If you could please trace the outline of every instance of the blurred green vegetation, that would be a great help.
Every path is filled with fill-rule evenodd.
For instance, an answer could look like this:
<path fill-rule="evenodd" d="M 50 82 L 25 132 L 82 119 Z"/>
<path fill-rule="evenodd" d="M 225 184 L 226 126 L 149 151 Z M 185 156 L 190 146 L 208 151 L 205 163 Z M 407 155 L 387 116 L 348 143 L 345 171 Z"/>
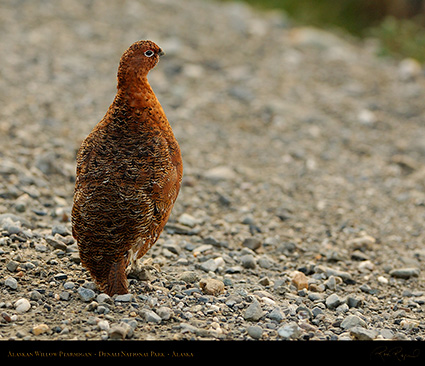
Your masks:
<path fill-rule="evenodd" d="M 343 30 L 358 37 L 375 37 L 380 41 L 381 47 L 380 54 L 384 56 L 392 56 L 404 58 L 411 57 L 425 64 L 425 0 L 223 0 L 227 1 L 241 1 L 262 9 L 283 9 L 298 25 L 310 25 L 323 28 L 331 29 L 335 28 Z"/>

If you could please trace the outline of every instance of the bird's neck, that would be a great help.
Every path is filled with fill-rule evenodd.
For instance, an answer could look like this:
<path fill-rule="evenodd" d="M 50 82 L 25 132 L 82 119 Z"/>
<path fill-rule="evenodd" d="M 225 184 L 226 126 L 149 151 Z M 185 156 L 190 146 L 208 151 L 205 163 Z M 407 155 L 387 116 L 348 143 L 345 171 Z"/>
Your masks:
<path fill-rule="evenodd" d="M 151 123 L 163 129 L 170 129 L 169 124 L 162 107 L 155 95 L 146 77 L 142 79 L 138 79 L 137 82 L 130 82 L 119 85 L 115 99 L 111 107 L 118 114 L 124 114 L 125 120 L 130 124 L 135 124 L 136 128 L 138 126 L 149 124 Z"/>
<path fill-rule="evenodd" d="M 151 107 L 156 107 L 159 103 L 146 77 L 142 78 L 133 78 L 124 83 L 118 86 L 117 95 L 117 99 L 125 103 L 128 107 L 138 109 L 143 109 Z"/>

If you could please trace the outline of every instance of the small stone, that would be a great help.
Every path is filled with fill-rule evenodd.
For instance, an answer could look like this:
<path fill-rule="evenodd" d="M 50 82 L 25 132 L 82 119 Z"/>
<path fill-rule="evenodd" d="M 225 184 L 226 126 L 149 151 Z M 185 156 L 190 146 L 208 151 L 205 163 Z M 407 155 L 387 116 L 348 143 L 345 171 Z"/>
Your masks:
<path fill-rule="evenodd" d="M 388 282 L 389 282 L 387 278 L 383 276 L 379 276 L 378 278 L 377 276 L 377 281 L 382 284 L 388 284 Z"/>
<path fill-rule="evenodd" d="M 70 281 L 68 281 L 64 283 L 64 289 L 69 290 L 70 290 L 74 289 L 75 285 L 75 283 Z"/>
<path fill-rule="evenodd" d="M 212 168 L 205 172 L 204 177 L 209 180 L 213 182 L 217 182 L 225 180 L 234 180 L 236 176 L 236 175 L 235 171 L 231 168 L 227 166 L 217 166 L 219 167 Z"/>
<path fill-rule="evenodd" d="M 35 242 L 34 247 L 37 252 L 44 253 L 48 251 L 48 247 L 45 245 L 40 243 L 36 243 Z"/>
<path fill-rule="evenodd" d="M 316 317 L 321 314 L 323 314 L 323 309 L 321 309 L 321 308 L 317 306 L 312 309 L 312 314 L 315 318 Z"/>
<path fill-rule="evenodd" d="M 362 327 L 354 327 L 350 329 L 350 334 L 354 339 L 359 340 L 372 340 L 376 338 L 378 334 L 378 332 L 374 330 L 369 330 Z"/>
<path fill-rule="evenodd" d="M 2 312 L 1 315 L 3 319 L 7 322 L 11 322 L 12 320 L 11 316 L 7 313 L 6 312 Z"/>
<path fill-rule="evenodd" d="M 364 299 L 353 296 L 351 296 L 351 295 L 347 297 L 347 305 L 351 308 L 356 308 L 360 307 L 363 303 L 363 300 Z"/>
<path fill-rule="evenodd" d="M 374 270 L 375 266 L 370 260 L 366 260 L 359 263 L 358 268 L 360 272 L 369 272 Z"/>
<path fill-rule="evenodd" d="M 186 271 L 182 273 L 181 273 L 179 277 L 179 279 L 187 283 L 193 283 L 199 280 L 199 276 L 195 272 L 191 271 Z"/>
<path fill-rule="evenodd" d="M 242 244 L 243 247 L 246 247 L 254 251 L 260 248 L 261 246 L 261 242 L 259 239 L 255 238 L 248 238 L 244 240 Z"/>
<path fill-rule="evenodd" d="M 57 249 L 65 251 L 67 250 L 67 245 L 61 241 L 57 240 L 54 238 L 50 236 L 47 236 L 45 239 L 47 243 L 53 247 L 55 249 Z"/>
<path fill-rule="evenodd" d="M 269 269 L 273 267 L 273 262 L 268 256 L 264 255 L 258 258 L 257 262 L 260 268 L 267 269 Z"/>
<path fill-rule="evenodd" d="M 404 329 L 410 331 L 414 328 L 418 327 L 420 323 L 419 321 L 411 319 L 404 319 L 400 322 L 400 326 Z"/>
<path fill-rule="evenodd" d="M 248 307 L 245 312 L 244 315 L 244 319 L 247 320 L 257 321 L 261 319 L 264 315 L 265 314 L 262 309 L 260 303 L 256 300 L 254 300 Z"/>
<path fill-rule="evenodd" d="M 89 303 L 85 308 L 85 310 L 89 311 L 93 311 L 97 309 L 98 305 L 99 304 L 95 301 L 93 301 Z"/>
<path fill-rule="evenodd" d="M 11 272 L 15 272 L 17 269 L 19 265 L 19 263 L 15 261 L 12 260 L 8 262 L 6 266 L 7 270 L 9 270 Z"/>
<path fill-rule="evenodd" d="M 97 324 L 97 325 L 99 329 L 99 330 L 104 331 L 109 331 L 110 327 L 109 322 L 106 320 L 100 320 Z"/>
<path fill-rule="evenodd" d="M 224 284 L 222 281 L 215 279 L 204 279 L 200 281 L 199 285 L 203 293 L 211 295 L 216 296 L 224 292 Z"/>
<path fill-rule="evenodd" d="M 332 294 L 326 298 L 325 303 L 328 309 L 334 309 L 338 307 L 341 303 L 341 301 L 337 294 Z"/>
<path fill-rule="evenodd" d="M 352 254 L 351 253 L 351 258 L 354 260 L 360 261 L 369 260 L 369 256 L 368 256 L 363 252 L 359 250 L 354 250 Z"/>
<path fill-rule="evenodd" d="M 392 277 L 407 279 L 411 277 L 418 277 L 420 272 L 421 271 L 417 268 L 398 268 L 400 269 L 395 269 L 389 272 Z"/>
<path fill-rule="evenodd" d="M 71 235 L 71 232 L 65 227 L 67 226 L 61 225 L 56 225 L 52 227 L 52 234 L 54 237 L 57 233 L 58 234 L 61 236 L 66 236 Z"/>
<path fill-rule="evenodd" d="M 244 268 L 250 269 L 254 269 L 256 266 L 256 262 L 254 256 L 250 254 L 246 254 L 242 256 L 241 257 L 241 263 Z"/>
<path fill-rule="evenodd" d="M 113 299 L 117 302 L 131 302 L 133 298 L 133 295 L 131 293 L 127 293 L 127 294 L 118 295 Z"/>
<path fill-rule="evenodd" d="M 348 241 L 349 246 L 350 244 L 355 249 L 371 249 L 374 243 L 375 244 L 376 243 L 376 239 L 371 236 L 367 235 L 364 235 L 364 236 L 357 238 L 352 239 Z"/>
<path fill-rule="evenodd" d="M 206 272 L 214 272 L 216 271 L 218 267 L 217 263 L 214 259 L 210 259 L 204 262 L 200 265 L 200 268 Z"/>
<path fill-rule="evenodd" d="M 364 125 L 373 125 L 377 120 L 375 113 L 367 109 L 362 109 L 358 114 L 358 118 L 357 116 L 359 123 L 360 123 Z"/>
<path fill-rule="evenodd" d="M 58 281 L 65 280 L 66 280 L 68 276 L 66 275 L 68 274 L 63 273 L 59 273 L 55 275 L 54 274 L 54 279 Z"/>
<path fill-rule="evenodd" d="M 307 289 L 308 287 L 308 279 L 306 275 L 302 272 L 298 271 L 294 271 L 292 275 L 292 283 L 296 286 L 297 290 Z"/>
<path fill-rule="evenodd" d="M 79 293 L 81 299 L 86 302 L 92 301 L 96 296 L 95 292 L 93 290 L 83 287 L 79 287 L 78 291 L 78 295 Z"/>
<path fill-rule="evenodd" d="M 30 299 L 34 301 L 38 301 L 39 300 L 43 297 L 42 296 L 40 292 L 36 290 L 32 290 L 34 291 L 31 291 L 29 295 L 30 295 Z"/>
<path fill-rule="evenodd" d="M 302 329 L 299 327 L 297 323 L 293 322 L 283 326 L 278 329 L 278 335 L 283 338 L 286 339 L 296 339 L 300 338 L 303 333 Z"/>
<path fill-rule="evenodd" d="M 27 299 L 23 298 L 21 298 L 15 302 L 15 308 L 18 313 L 24 313 L 28 311 L 31 307 L 30 303 Z"/>
<path fill-rule="evenodd" d="M 105 293 L 100 293 L 102 294 L 97 295 L 96 300 L 98 303 L 107 303 L 111 304 L 112 303 L 112 299 L 109 295 Z"/>
<path fill-rule="evenodd" d="M 337 278 L 339 279 L 339 282 L 341 282 L 341 279 L 338 277 L 336 277 L 332 275 L 324 282 L 325 287 L 333 291 L 335 291 L 338 283 Z"/>
<path fill-rule="evenodd" d="M 283 314 L 279 308 L 274 308 L 271 312 L 267 314 L 267 317 L 272 320 L 279 322 L 280 322 L 284 319 L 284 315 Z"/>
<path fill-rule="evenodd" d="M 162 320 L 162 318 L 157 314 L 154 311 L 150 310 L 146 310 L 148 311 L 144 311 L 144 315 L 147 322 L 157 323 L 157 324 L 161 322 Z"/>
<path fill-rule="evenodd" d="M 112 339 L 121 339 L 130 338 L 133 333 L 133 331 L 132 327 L 128 324 L 124 322 L 122 322 L 118 325 L 116 325 L 110 328 L 109 333 L 109 337 Z"/>
<path fill-rule="evenodd" d="M 365 327 L 366 325 L 365 321 L 359 317 L 355 315 L 349 315 L 341 322 L 340 327 L 346 330 L 355 327 Z"/>
<path fill-rule="evenodd" d="M 248 335 L 255 339 L 260 339 L 262 336 L 263 331 L 261 327 L 255 325 L 253 326 L 248 326 L 247 331 Z"/>
<path fill-rule="evenodd" d="M 198 222 L 198 220 L 192 216 L 186 213 L 184 213 L 179 217 L 178 222 L 181 224 L 192 228 L 196 226 Z"/>
<path fill-rule="evenodd" d="M 393 339 L 394 335 L 394 333 L 389 329 L 383 329 L 381 330 L 380 331 L 380 335 L 381 335 L 383 339 L 387 339 L 388 340 Z"/>
<path fill-rule="evenodd" d="M 162 306 L 158 308 L 157 313 L 162 320 L 169 320 L 171 317 L 173 313 L 172 309 L 171 309 L 168 307 Z"/>
<path fill-rule="evenodd" d="M 259 283 L 260 284 L 264 286 L 267 286 L 271 284 L 269 283 L 271 283 L 269 278 L 267 277 L 262 277 L 264 278 L 260 278 Z"/>
<path fill-rule="evenodd" d="M 131 317 L 129 318 L 123 318 L 122 321 L 123 322 L 131 326 L 132 329 L 135 330 L 137 328 L 138 324 L 137 320 L 136 320 Z"/>
<path fill-rule="evenodd" d="M 38 335 L 48 332 L 50 328 L 49 327 L 47 324 L 41 324 L 34 326 L 31 330 L 33 334 L 37 336 Z"/>
<path fill-rule="evenodd" d="M 67 301 L 70 299 L 71 294 L 67 291 L 62 291 L 59 295 L 60 300 Z"/>
<path fill-rule="evenodd" d="M 16 290 L 18 286 L 18 283 L 16 279 L 10 276 L 6 278 L 4 283 L 5 285 L 6 286 L 14 290 Z"/>

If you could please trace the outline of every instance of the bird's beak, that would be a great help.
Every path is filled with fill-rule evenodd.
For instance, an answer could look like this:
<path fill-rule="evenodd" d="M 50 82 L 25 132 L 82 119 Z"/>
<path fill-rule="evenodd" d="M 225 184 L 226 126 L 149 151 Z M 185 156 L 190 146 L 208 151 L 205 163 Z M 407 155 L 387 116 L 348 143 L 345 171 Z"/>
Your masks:
<path fill-rule="evenodd" d="M 165 52 L 161 49 L 159 49 L 158 56 L 160 57 L 165 55 Z"/>

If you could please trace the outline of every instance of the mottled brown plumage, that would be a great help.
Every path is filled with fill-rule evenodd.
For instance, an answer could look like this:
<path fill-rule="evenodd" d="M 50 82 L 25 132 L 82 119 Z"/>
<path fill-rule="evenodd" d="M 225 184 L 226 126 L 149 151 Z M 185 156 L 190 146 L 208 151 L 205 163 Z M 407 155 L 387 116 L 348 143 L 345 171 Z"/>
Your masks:
<path fill-rule="evenodd" d="M 117 93 L 105 116 L 95 127 L 82 144 L 77 155 L 77 169 L 72 216 L 73 235 L 77 241 L 82 263 L 102 291 L 110 295 L 128 293 L 126 269 L 129 264 L 133 266 L 157 240 L 167 221 L 179 191 L 182 177 L 182 163 L 180 149 L 163 110 L 147 80 L 147 74 L 157 63 L 163 52 L 156 44 L 150 41 L 140 41 L 135 43 L 122 55 L 118 71 L 118 80 Z"/>

